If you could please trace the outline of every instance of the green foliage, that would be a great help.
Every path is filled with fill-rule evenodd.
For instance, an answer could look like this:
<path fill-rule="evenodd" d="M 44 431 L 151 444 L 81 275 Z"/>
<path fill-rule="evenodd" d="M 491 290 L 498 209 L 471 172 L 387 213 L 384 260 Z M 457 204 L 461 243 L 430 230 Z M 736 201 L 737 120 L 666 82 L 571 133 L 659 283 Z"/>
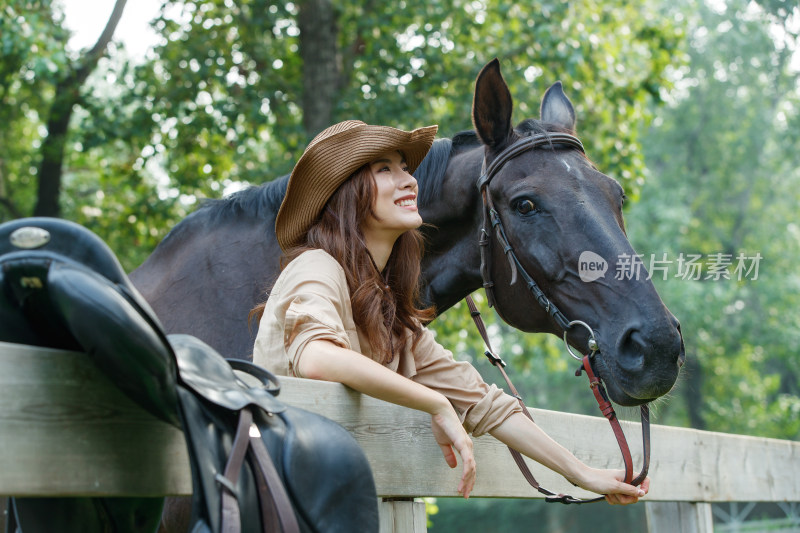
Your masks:
<path fill-rule="evenodd" d="M 538 116 L 538 105 L 545 88 L 560 78 L 575 102 L 587 146 L 599 164 L 624 182 L 633 197 L 641 184 L 643 162 L 639 154 L 637 133 L 650 117 L 648 105 L 666 85 L 665 70 L 678 59 L 673 55 L 681 39 L 681 31 L 670 19 L 662 17 L 657 3 L 647 2 L 634 7 L 625 2 L 588 2 L 502 3 L 450 1 L 438 2 L 407 0 L 399 5 L 372 3 L 359 10 L 343 11 L 341 24 L 352 38 L 341 44 L 344 51 L 353 50 L 351 82 L 343 89 L 338 118 L 361 115 L 367 121 L 395 123 L 406 128 L 428 122 L 438 122 L 444 135 L 471 127 L 470 113 L 474 78 L 482 65 L 495 56 L 500 58 L 505 77 L 516 102 L 515 121 Z M 383 28 L 391 28 L 392 35 L 383 34 Z"/>
<path fill-rule="evenodd" d="M 787 67 L 790 56 L 774 38 L 775 19 L 752 8 L 719 13 L 694 3 L 681 6 L 688 23 L 690 64 L 675 71 L 676 89 L 664 95 L 671 105 L 658 111 L 656 121 L 642 139 L 648 170 L 640 201 L 633 204 L 626 215 L 629 236 L 644 259 L 665 253 L 673 262 L 680 253 L 704 256 L 720 252 L 762 254 L 758 276 L 737 280 L 731 267 L 732 280 L 688 280 L 676 278 L 677 264 L 670 265 L 670 278 L 653 280 L 666 303 L 681 321 L 690 364 L 672 397 L 654 406 L 656 423 L 687 426 L 698 420 L 705 429 L 791 439 L 800 437 L 797 355 L 800 343 L 798 262 L 800 258 L 800 233 L 796 219 L 800 186 L 800 112 L 797 72 Z M 526 501 L 440 499 L 431 532 L 502 531 L 537 528 L 550 531 L 646 530 L 641 506 L 610 510 L 604 506 L 575 509 L 541 505 Z M 532 406 L 593 413 L 593 406 L 572 404 L 587 395 L 560 365 L 570 366 L 559 340 L 535 338 L 528 346 L 528 336 L 504 329 L 494 315 L 483 309 L 505 358 L 511 362 L 512 379 Z M 470 358 L 483 351 L 465 310 L 456 306 L 435 322 L 442 338 Z M 486 380 L 499 381 L 499 373 L 478 363 Z M 612 513 L 599 520 L 597 512 Z"/>
<path fill-rule="evenodd" d="M 663 93 L 670 105 L 657 111 L 657 119 L 642 140 L 649 169 L 641 200 L 630 207 L 626 216 L 629 236 L 649 269 L 651 258 L 668 258 L 668 280 L 655 270 L 654 281 L 667 306 L 681 320 L 689 362 L 674 392 L 654 406 L 656 422 L 789 439 L 799 437 L 800 379 L 795 363 L 800 342 L 800 324 L 795 310 L 800 304 L 796 264 L 800 258 L 800 231 L 795 220 L 800 162 L 798 73 L 789 67 L 793 45 L 774 40 L 776 19 L 752 6 L 718 12 L 695 3 L 680 6 L 691 39 L 685 51 L 691 62 L 674 70 L 675 90 Z M 494 346 L 511 365 L 514 382 L 532 406 L 596 415 L 596 409 L 572 374 L 571 362 L 560 340 L 550 336 L 525 335 L 510 329 L 477 298 L 492 333 Z M 456 306 L 434 322 L 439 338 L 459 356 L 473 361 L 487 380 L 503 384 L 499 373 L 482 358 L 483 347 L 465 308 Z M 695 282 L 678 276 L 679 254 L 702 256 L 703 277 Z M 729 279 L 706 279 L 714 255 L 730 253 Z M 753 267 L 759 253 L 758 270 L 735 272 L 738 254 L 745 256 L 744 267 Z"/>
<path fill-rule="evenodd" d="M 65 217 L 94 225 L 112 245 L 119 243 L 121 259 L 127 268 L 135 267 L 173 224 L 202 198 L 220 196 L 250 183 L 261 183 L 288 172 L 312 133 L 302 127 L 302 94 L 315 88 L 302 86 L 301 37 L 296 19 L 303 2 L 189 0 L 166 2 L 154 25 L 163 40 L 143 63 L 132 64 L 117 44 L 84 89 L 68 141 L 62 208 Z M 436 121 L 445 136 L 470 127 L 472 83 L 481 65 L 498 55 L 517 102 L 516 120 L 538 115 L 536 108 L 545 88 L 558 78 L 564 81 L 578 108 L 585 140 L 597 162 L 624 181 L 631 195 L 639 188 L 643 169 L 637 133 L 648 118 L 647 104 L 666 84 L 665 74 L 682 33 L 660 15 L 654 2 L 635 9 L 620 1 L 598 5 L 594 2 L 503 5 L 457 0 L 406 0 L 398 4 L 377 2 L 338 4 L 335 10 L 340 62 L 333 121 L 352 117 L 409 128 Z M 37 152 L 55 81 L 73 55 L 65 50 L 67 35 L 49 2 L 14 2 L 3 4 L 2 61 L 4 141 L 0 146 L 0 196 L 7 208 L 0 211 L 5 218 L 30 214 L 35 195 Z"/>
<path fill-rule="evenodd" d="M 790 49 L 774 37 L 775 20 L 766 12 L 734 4 L 722 13 L 696 5 L 698 18 L 693 20 L 691 62 L 677 82 L 676 101 L 663 111 L 644 143 L 651 172 L 640 203 L 629 211 L 629 231 L 638 251 L 647 257 L 664 253 L 673 260 L 681 253 L 702 255 L 706 268 L 713 253 L 730 254 L 735 266 L 737 254 L 761 255 L 757 280 L 752 273 L 740 279 L 730 267 L 731 280 L 702 279 L 695 281 L 678 278 L 657 281 L 657 286 L 671 310 L 681 319 L 690 362 L 688 378 L 678 390 L 682 400 L 667 408 L 671 412 L 682 410 L 690 416 L 682 421 L 715 430 L 793 439 L 800 436 L 797 352 L 800 333 L 797 263 L 800 258 L 800 233 L 795 222 L 800 180 L 800 141 L 795 132 L 798 119 L 798 72 L 789 68 Z"/>
<path fill-rule="evenodd" d="M 31 214 L 35 201 L 35 171 L 39 158 L 38 152 L 43 136 L 42 125 L 47 116 L 49 102 L 53 95 L 53 88 L 68 60 L 64 47 L 68 34 L 61 26 L 61 14 L 53 9 L 50 2 L 31 0 L 0 0 L 0 125 L 0 221 Z"/>

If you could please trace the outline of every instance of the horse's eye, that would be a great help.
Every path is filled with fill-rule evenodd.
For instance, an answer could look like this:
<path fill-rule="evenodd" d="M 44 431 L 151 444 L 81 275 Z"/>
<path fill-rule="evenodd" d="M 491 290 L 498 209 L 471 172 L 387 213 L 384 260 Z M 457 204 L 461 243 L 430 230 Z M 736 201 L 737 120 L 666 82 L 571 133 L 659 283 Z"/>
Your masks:
<path fill-rule="evenodd" d="M 525 199 L 518 202 L 516 206 L 518 213 L 525 215 L 530 213 L 535 210 L 535 204 L 531 200 Z"/>

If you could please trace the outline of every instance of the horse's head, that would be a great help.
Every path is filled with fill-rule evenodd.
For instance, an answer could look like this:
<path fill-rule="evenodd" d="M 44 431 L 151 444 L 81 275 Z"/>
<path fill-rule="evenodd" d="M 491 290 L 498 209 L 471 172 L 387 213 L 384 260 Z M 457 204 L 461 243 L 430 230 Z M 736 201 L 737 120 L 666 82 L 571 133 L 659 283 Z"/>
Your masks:
<path fill-rule="evenodd" d="M 604 381 L 613 400 L 624 405 L 636 405 L 659 397 L 672 389 L 685 356 L 679 323 L 663 304 L 627 238 L 622 215 L 623 189 L 615 180 L 599 172 L 580 150 L 569 144 L 555 142 L 517 153 L 500 167 L 488 185 L 488 194 L 501 222 L 507 238 L 522 267 L 569 320 L 583 320 L 592 327 L 599 350 L 594 359 L 594 367 Z M 575 133 L 575 112 L 558 82 L 547 91 L 541 103 L 541 122 L 528 121 L 515 130 L 511 124 L 512 99 L 496 60 L 486 65 L 477 78 L 472 116 L 478 135 L 485 146 L 485 164 L 489 166 L 510 146 L 531 131 Z M 547 331 L 560 336 L 564 331 L 537 301 L 521 278 L 513 284 L 510 261 L 492 228 L 488 263 L 498 313 L 508 324 L 525 331 Z M 569 343 L 583 352 L 588 352 L 589 331 L 582 327 L 571 327 L 568 332 Z"/>

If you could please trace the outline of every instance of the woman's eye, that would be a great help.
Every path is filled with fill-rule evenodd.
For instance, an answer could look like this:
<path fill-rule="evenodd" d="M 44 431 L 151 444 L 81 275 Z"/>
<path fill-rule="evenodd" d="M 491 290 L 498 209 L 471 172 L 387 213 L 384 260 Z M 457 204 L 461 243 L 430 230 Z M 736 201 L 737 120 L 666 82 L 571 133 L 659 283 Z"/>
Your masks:
<path fill-rule="evenodd" d="M 536 208 L 534 204 L 531 200 L 525 199 L 518 202 L 516 208 L 519 214 L 525 215 L 535 211 Z"/>

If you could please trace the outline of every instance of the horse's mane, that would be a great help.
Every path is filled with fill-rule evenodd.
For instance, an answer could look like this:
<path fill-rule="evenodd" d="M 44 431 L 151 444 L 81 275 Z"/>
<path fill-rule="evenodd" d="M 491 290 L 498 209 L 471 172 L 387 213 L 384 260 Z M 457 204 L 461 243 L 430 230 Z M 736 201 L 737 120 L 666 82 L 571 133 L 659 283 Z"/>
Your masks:
<path fill-rule="evenodd" d="M 453 149 L 453 140 L 446 138 L 435 140 L 431 148 L 426 156 L 415 171 L 414 175 L 418 182 L 418 204 L 425 205 L 433 199 L 438 197 L 440 193 L 444 175 Z"/>
<path fill-rule="evenodd" d="M 206 200 L 199 208 L 214 221 L 220 221 L 224 218 L 243 215 L 271 220 L 277 213 L 286 191 L 289 176 L 285 175 L 275 180 L 261 185 L 249 187 L 221 199 Z M 461 152 L 482 145 L 476 131 L 469 130 L 457 133 L 452 139 L 446 138 L 436 139 L 427 155 L 414 173 L 419 183 L 419 204 L 424 205 L 440 196 L 443 179 L 450 158 Z M 526 119 L 516 126 L 516 130 L 521 136 L 562 130 L 550 124 L 546 124 L 534 119 Z"/>
<path fill-rule="evenodd" d="M 231 194 L 221 199 L 210 199 L 203 202 L 198 211 L 203 211 L 213 221 L 220 221 L 225 218 L 243 215 L 272 220 L 277 213 L 285 194 L 289 178 L 288 174 L 274 180 L 261 185 L 251 186 Z"/>

